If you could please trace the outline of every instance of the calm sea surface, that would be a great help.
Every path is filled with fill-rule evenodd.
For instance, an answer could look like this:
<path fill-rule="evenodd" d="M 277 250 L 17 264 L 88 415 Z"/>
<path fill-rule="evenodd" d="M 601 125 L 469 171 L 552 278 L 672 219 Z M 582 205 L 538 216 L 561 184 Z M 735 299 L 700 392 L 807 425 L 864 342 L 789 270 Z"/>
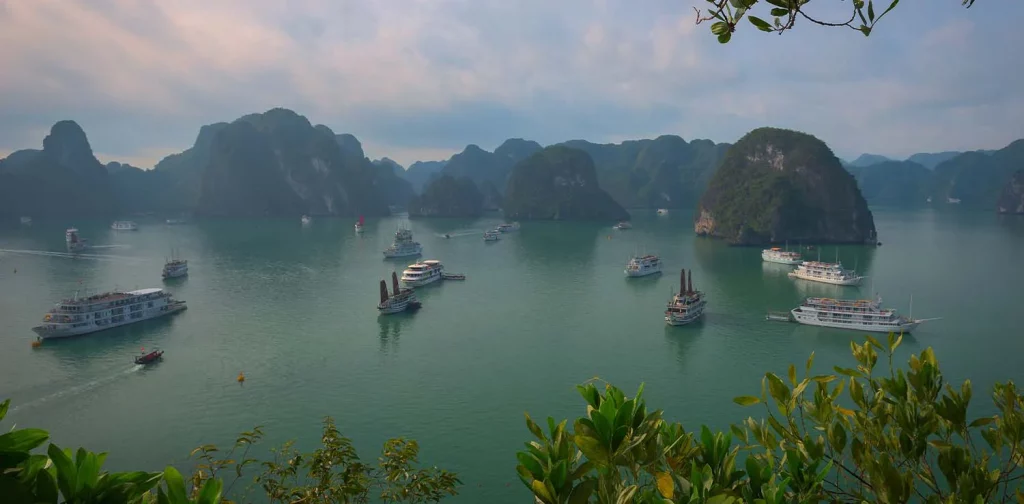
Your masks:
<path fill-rule="evenodd" d="M 0 228 L 0 397 L 14 400 L 10 421 L 51 430 L 55 443 L 109 452 L 108 469 L 159 469 L 172 462 L 187 470 L 189 449 L 203 443 L 231 444 L 237 433 L 259 424 L 267 430 L 266 448 L 292 438 L 305 449 L 318 442 L 320 420 L 329 414 L 367 459 L 374 460 L 387 437 L 408 436 L 421 442 L 421 461 L 457 471 L 465 484 L 456 502 L 522 502 L 530 499 L 515 474 L 515 451 L 530 437 L 521 416 L 573 418 L 584 410 L 573 385 L 597 376 L 631 391 L 645 381 L 648 403 L 693 430 L 703 423 L 722 429 L 752 413 L 732 403 L 733 396 L 758 393 L 764 371 L 784 372 L 789 362 L 803 363 L 814 350 L 819 371 L 850 364 L 849 341 L 863 339 L 859 333 L 764 321 L 765 310 L 789 310 L 806 295 L 870 296 L 874 289 L 892 306 L 916 316 L 937 317 L 904 341 L 899 360 L 932 345 L 949 380 L 973 379 L 978 413 L 988 410 L 988 389 L 996 380 L 1024 381 L 1024 263 L 1024 220 L 988 214 L 874 210 L 882 247 L 838 247 L 840 260 L 870 276 L 862 288 L 839 288 L 790 280 L 787 267 L 762 263 L 757 248 L 734 248 L 693 236 L 690 214 L 634 213 L 634 229 L 625 232 L 590 223 L 527 222 L 497 243 L 483 243 L 480 233 L 500 220 L 414 220 L 411 227 L 425 254 L 469 279 L 419 288 L 423 309 L 412 315 L 377 317 L 378 281 L 411 262 L 382 260 L 400 219 L 367 220 L 364 236 L 353 234 L 352 219 L 316 219 L 306 228 L 297 220 L 209 220 L 176 226 L 141 219 L 138 232 L 115 232 L 99 221 L 38 222 L 30 228 Z M 186 313 L 31 349 L 32 328 L 53 303 L 79 289 L 165 287 L 190 305 Z M 661 313 L 681 268 L 694 269 L 694 287 L 706 291 L 710 304 L 704 322 L 692 327 L 666 328 Z M 634 249 L 660 254 L 667 270 L 661 277 L 626 280 L 621 270 Z M 75 259 L 40 252 L 64 252 L 63 230 L 73 224 L 96 246 Z M 172 248 L 191 265 L 189 278 L 163 284 L 159 271 Z M 164 361 L 141 371 L 130 362 L 141 347 L 166 349 Z M 834 260 L 838 249 L 825 246 L 821 259 Z"/>

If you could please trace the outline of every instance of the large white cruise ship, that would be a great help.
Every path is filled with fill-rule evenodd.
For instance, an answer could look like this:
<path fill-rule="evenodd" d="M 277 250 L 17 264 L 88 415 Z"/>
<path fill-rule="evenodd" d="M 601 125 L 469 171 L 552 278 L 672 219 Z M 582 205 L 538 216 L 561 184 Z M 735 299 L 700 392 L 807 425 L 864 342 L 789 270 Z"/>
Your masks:
<path fill-rule="evenodd" d="M 768 262 L 791 265 L 797 265 L 802 263 L 803 261 L 799 252 L 784 250 L 777 247 L 762 250 L 762 257 L 763 261 Z"/>
<path fill-rule="evenodd" d="M 880 308 L 881 296 L 874 299 L 849 300 L 809 297 L 799 306 L 790 311 L 795 321 L 803 324 L 861 331 L 889 333 L 911 333 L 923 320 L 900 316 L 895 309 L 884 309 Z"/>
<path fill-rule="evenodd" d="M 664 318 L 667 324 L 674 326 L 685 325 L 696 321 L 702 316 L 707 304 L 703 291 L 694 291 L 692 287 L 692 271 L 688 282 L 686 276 L 686 271 L 684 268 L 681 274 L 680 291 L 671 298 L 667 305 Z"/>
<path fill-rule="evenodd" d="M 635 255 L 630 258 L 626 265 L 624 272 L 627 277 L 639 277 L 661 273 L 662 269 L 662 264 L 658 256 L 650 254 L 642 255 Z"/>
<path fill-rule="evenodd" d="M 131 291 L 113 291 L 82 298 L 76 296 L 62 301 L 49 310 L 43 319 L 44 324 L 31 328 L 42 339 L 69 337 L 90 333 L 145 320 L 177 312 L 186 309 L 186 302 L 173 299 L 170 294 L 159 288 L 150 288 Z"/>
<path fill-rule="evenodd" d="M 422 247 L 420 243 L 413 241 L 412 232 L 406 228 L 399 228 L 396 232 L 393 244 L 383 251 L 384 258 L 396 258 L 401 257 L 416 256 L 422 254 Z"/>
<path fill-rule="evenodd" d="M 816 261 L 804 261 L 797 268 L 797 269 L 787 274 L 792 278 L 796 278 L 836 285 L 859 285 L 864 277 L 858 275 L 852 270 L 848 270 L 843 268 L 841 263 L 827 263 Z"/>
<path fill-rule="evenodd" d="M 437 260 L 426 260 L 408 266 L 403 272 L 401 279 L 402 283 L 410 287 L 418 287 L 429 284 L 442 279 L 443 271 L 443 265 Z"/>

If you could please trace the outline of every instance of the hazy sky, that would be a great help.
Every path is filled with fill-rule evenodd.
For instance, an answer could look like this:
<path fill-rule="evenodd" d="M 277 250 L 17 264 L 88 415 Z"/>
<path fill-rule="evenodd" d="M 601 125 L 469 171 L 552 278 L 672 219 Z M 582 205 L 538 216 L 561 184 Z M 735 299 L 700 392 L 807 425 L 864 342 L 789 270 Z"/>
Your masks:
<path fill-rule="evenodd" d="M 190 147 L 201 125 L 285 106 L 337 131 L 356 134 L 370 157 L 388 156 L 405 164 L 418 159 L 443 159 L 472 142 L 491 150 L 507 137 L 525 137 L 546 144 L 576 138 L 605 142 L 667 134 L 732 142 L 751 128 L 768 125 L 800 129 L 824 139 L 841 157 L 867 152 L 903 157 L 915 152 L 1001 147 L 1024 135 L 1024 17 L 1024 1 L 980 0 L 968 11 L 956 0 L 906 0 L 882 22 L 870 39 L 846 28 L 829 29 L 802 23 L 784 36 L 762 33 L 746 23 L 729 45 L 718 45 L 706 25 L 694 26 L 696 0 L 634 1 L 596 0 L 0 0 L 0 156 L 20 148 L 38 148 L 53 122 L 69 118 L 81 123 L 101 161 L 120 160 L 148 167 L 165 155 Z M 849 1 L 815 0 L 809 10 L 836 21 Z"/>

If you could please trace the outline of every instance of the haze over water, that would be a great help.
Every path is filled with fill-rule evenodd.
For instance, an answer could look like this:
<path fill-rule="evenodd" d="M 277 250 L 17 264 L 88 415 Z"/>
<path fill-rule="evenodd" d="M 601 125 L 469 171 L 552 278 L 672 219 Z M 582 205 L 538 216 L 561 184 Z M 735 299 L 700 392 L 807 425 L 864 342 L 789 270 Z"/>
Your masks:
<path fill-rule="evenodd" d="M 453 502 L 506 502 L 530 499 L 515 474 L 515 453 L 529 437 L 521 416 L 575 418 L 585 409 L 573 386 L 597 375 L 631 392 L 644 381 L 649 405 L 693 430 L 703 423 L 721 429 L 754 413 L 732 403 L 733 396 L 758 393 L 764 371 L 783 373 L 791 361 L 801 367 L 812 350 L 819 373 L 850 364 L 849 341 L 863 341 L 862 333 L 764 321 L 765 310 L 789 310 L 805 296 L 870 297 L 877 290 L 887 305 L 908 313 L 911 294 L 916 317 L 939 317 L 904 339 L 898 362 L 932 345 L 949 381 L 972 380 L 979 414 L 989 406 L 988 390 L 995 380 L 1024 380 L 1020 285 L 1024 285 L 1024 218 L 1001 218 L 991 214 L 873 209 L 882 247 L 838 247 L 840 260 L 869 276 L 861 288 L 825 286 L 786 278 L 788 267 L 762 263 L 759 248 L 734 248 L 692 235 L 692 214 L 676 211 L 665 217 L 634 210 L 634 229 L 615 232 L 608 223 L 527 222 L 497 243 L 483 243 L 480 233 L 501 220 L 415 219 L 410 225 L 425 254 L 469 278 L 417 289 L 424 308 L 412 315 L 377 316 L 378 282 L 412 261 L 381 259 L 401 218 L 368 219 L 363 237 L 353 234 L 353 219 L 316 219 L 306 228 L 296 220 L 200 220 L 180 227 L 141 219 L 139 232 L 113 232 L 107 222 L 38 221 L 30 228 L 0 227 L 0 296 L 0 398 L 12 398 L 11 421 L 50 430 L 56 444 L 109 452 L 108 469 L 160 469 L 171 462 L 186 469 L 188 451 L 202 443 L 230 444 L 240 431 L 262 424 L 268 435 L 263 451 L 290 438 L 307 450 L 318 443 L 322 416 L 334 416 L 342 433 L 352 438 L 364 459 L 374 460 L 387 437 L 406 436 L 420 441 L 422 462 L 456 471 L 465 484 Z M 190 304 L 186 313 L 31 349 L 32 331 L 47 308 L 78 289 L 164 287 Z M 710 306 L 701 325 L 666 328 L 661 313 L 682 267 L 694 270 L 694 287 L 706 292 Z M 661 254 L 665 275 L 626 280 L 622 266 L 633 250 Z M 31 252 L 64 252 L 63 230 L 73 224 L 96 246 L 77 260 Z M 173 247 L 191 265 L 189 278 L 161 283 L 160 268 Z M 140 348 L 166 349 L 164 361 L 140 371 L 130 361 Z M 822 247 L 821 259 L 835 260 L 836 247 Z M 247 377 L 243 386 L 234 380 L 241 370 Z"/>

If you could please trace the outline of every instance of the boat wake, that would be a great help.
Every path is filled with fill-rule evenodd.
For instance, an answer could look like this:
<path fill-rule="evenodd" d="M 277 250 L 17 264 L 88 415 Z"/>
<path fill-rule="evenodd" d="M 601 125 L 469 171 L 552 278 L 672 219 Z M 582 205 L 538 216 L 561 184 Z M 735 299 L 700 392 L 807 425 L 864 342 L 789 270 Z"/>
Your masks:
<path fill-rule="evenodd" d="M 145 365 L 137 364 L 115 374 L 100 378 L 56 392 L 52 394 L 23 403 L 13 407 L 10 409 L 11 413 L 27 409 L 55 399 L 79 394 L 113 382 L 125 376 L 143 369 Z"/>
<path fill-rule="evenodd" d="M 48 257 L 53 257 L 73 259 L 89 259 L 107 261 L 127 261 L 138 262 L 137 258 L 123 256 L 102 254 L 86 254 L 78 253 L 58 252 L 42 250 L 27 250 L 5 249 L 0 249 L 2 253 L 29 255 Z M 100 247 L 91 247 L 95 249 Z"/>
<path fill-rule="evenodd" d="M 462 231 L 446 233 L 449 238 L 453 238 L 467 236 L 480 236 L 485 230 L 464 230 Z M 435 235 L 438 237 L 444 238 L 446 234 L 442 233 L 436 233 Z"/>

